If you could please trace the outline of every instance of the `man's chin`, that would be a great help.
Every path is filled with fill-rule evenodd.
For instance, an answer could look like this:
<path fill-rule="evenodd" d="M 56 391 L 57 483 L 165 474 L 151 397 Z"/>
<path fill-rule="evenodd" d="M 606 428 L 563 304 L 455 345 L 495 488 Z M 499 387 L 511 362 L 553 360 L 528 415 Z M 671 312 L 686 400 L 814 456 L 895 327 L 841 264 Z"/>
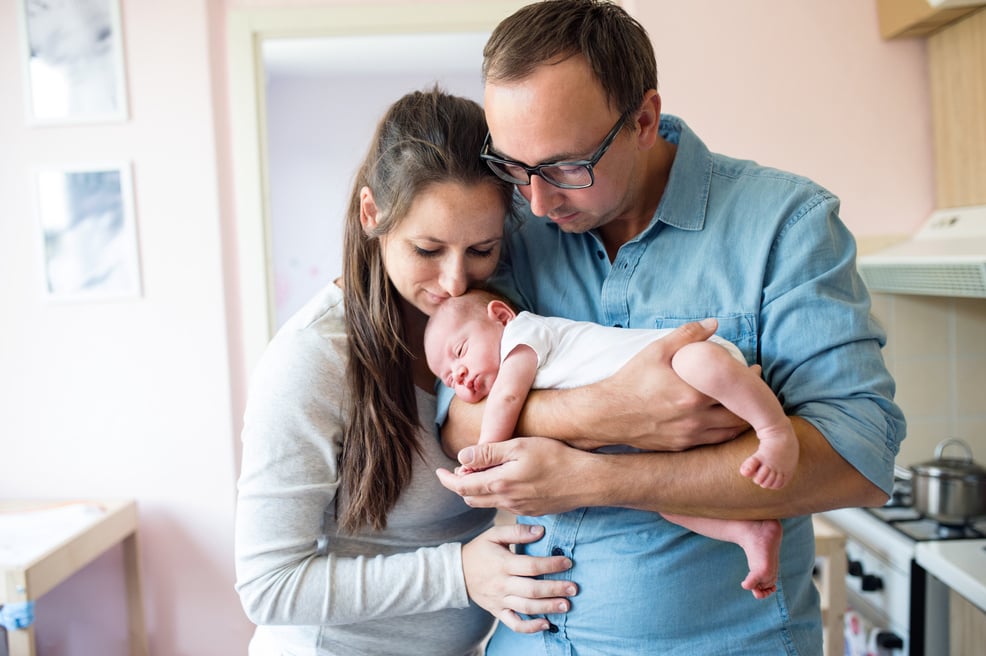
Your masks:
<path fill-rule="evenodd" d="M 586 232 L 589 228 L 584 221 L 579 220 L 582 216 L 578 212 L 558 218 L 550 218 L 550 220 L 564 232 L 575 234 Z"/>

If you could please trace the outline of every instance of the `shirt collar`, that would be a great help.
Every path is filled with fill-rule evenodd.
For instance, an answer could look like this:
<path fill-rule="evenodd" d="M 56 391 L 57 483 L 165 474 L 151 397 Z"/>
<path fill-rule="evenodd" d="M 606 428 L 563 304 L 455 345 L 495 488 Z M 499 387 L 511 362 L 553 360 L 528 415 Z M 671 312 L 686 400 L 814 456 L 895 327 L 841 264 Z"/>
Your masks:
<path fill-rule="evenodd" d="M 659 127 L 661 137 L 677 146 L 668 183 L 651 222 L 645 230 L 631 241 L 643 239 L 655 232 L 655 225 L 662 223 L 683 230 L 698 231 L 703 230 L 710 191 L 713 166 L 713 156 L 706 146 L 681 118 L 668 114 L 662 114 Z M 541 218 L 544 223 L 558 229 L 556 225 L 547 218 Z M 593 229 L 587 235 L 599 240 Z"/>
<path fill-rule="evenodd" d="M 664 113 L 661 118 L 659 130 L 662 137 L 677 147 L 668 182 L 648 232 L 658 221 L 682 230 L 701 230 L 704 226 L 712 176 L 713 158 L 709 150 L 693 131 L 678 117 Z"/>

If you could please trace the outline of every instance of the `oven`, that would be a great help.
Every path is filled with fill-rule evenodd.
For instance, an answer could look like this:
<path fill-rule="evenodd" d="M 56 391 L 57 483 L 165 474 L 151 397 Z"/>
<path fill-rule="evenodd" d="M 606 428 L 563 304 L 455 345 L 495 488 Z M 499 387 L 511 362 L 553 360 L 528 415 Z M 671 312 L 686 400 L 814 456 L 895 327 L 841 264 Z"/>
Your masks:
<path fill-rule="evenodd" d="M 848 508 L 822 513 L 823 517 L 846 534 L 848 608 L 845 615 L 845 644 L 847 656 L 941 656 L 949 653 L 948 588 L 921 568 L 915 560 L 915 548 L 919 541 L 974 539 L 986 538 L 986 520 L 959 526 L 944 526 L 923 517 L 912 506 L 910 470 L 897 467 L 893 495 L 886 505 L 879 508 Z"/>

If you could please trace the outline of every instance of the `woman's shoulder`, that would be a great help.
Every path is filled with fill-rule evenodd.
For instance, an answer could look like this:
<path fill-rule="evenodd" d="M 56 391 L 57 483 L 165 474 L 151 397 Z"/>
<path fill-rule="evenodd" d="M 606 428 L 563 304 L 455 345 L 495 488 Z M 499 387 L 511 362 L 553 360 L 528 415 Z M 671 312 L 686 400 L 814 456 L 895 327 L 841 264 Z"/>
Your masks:
<path fill-rule="evenodd" d="M 347 336 L 342 292 L 334 283 L 330 283 L 318 293 L 280 327 L 261 358 L 254 376 L 277 380 L 283 383 L 285 379 L 302 381 L 327 375 L 338 375 L 344 371 L 347 354 Z"/>
<path fill-rule="evenodd" d="M 344 315 L 343 292 L 334 282 L 330 282 L 311 298 L 288 319 L 279 330 L 277 334 L 303 331 L 317 325 L 322 329 L 333 328 L 345 333 Z"/>

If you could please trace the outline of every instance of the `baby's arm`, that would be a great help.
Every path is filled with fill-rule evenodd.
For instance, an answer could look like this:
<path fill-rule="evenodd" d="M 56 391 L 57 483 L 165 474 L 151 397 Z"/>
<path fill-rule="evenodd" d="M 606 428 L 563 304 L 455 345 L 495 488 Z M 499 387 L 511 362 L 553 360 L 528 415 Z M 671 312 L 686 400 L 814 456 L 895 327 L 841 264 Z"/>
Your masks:
<path fill-rule="evenodd" d="M 715 399 L 732 412 L 750 423 L 760 441 L 758 449 L 740 466 L 740 473 L 767 489 L 778 489 L 786 485 L 796 468 L 799 455 L 799 444 L 792 425 L 772 390 L 754 371 L 734 358 L 721 346 L 712 342 L 698 342 L 685 345 L 673 355 L 672 366 L 682 379 L 703 393 Z"/>
<path fill-rule="evenodd" d="M 479 443 L 499 442 L 508 440 L 513 436 L 518 418 L 534 380 L 537 369 L 537 353 L 529 346 L 521 344 L 512 350 L 502 362 L 498 373 L 489 393 L 482 420 Z"/>

